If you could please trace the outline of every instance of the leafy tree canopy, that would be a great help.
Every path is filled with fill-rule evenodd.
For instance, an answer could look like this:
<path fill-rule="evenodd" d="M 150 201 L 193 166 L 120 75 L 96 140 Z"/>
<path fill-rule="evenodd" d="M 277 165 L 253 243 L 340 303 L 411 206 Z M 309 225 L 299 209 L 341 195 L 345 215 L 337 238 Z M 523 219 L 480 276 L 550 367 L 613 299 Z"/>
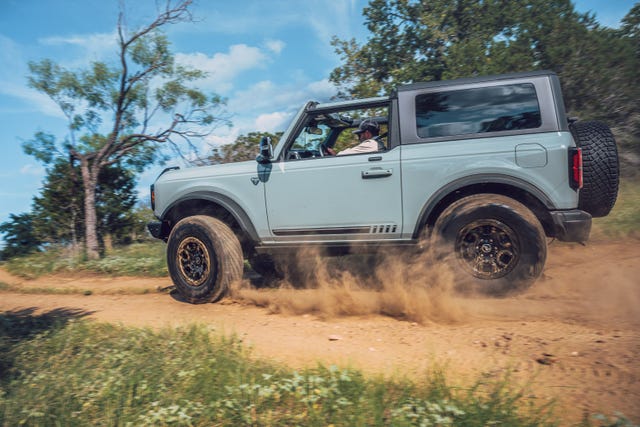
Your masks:
<path fill-rule="evenodd" d="M 371 0 L 364 10 L 365 24 L 369 31 L 369 38 L 361 44 L 354 39 L 348 40 L 333 39 L 333 44 L 343 63 L 331 72 L 330 79 L 339 89 L 338 97 L 347 99 L 389 94 L 398 84 L 542 69 L 551 69 L 560 75 L 568 114 L 587 119 L 603 119 L 613 128 L 620 143 L 640 154 L 640 42 L 640 3 L 636 4 L 625 17 L 620 31 L 601 27 L 591 14 L 578 14 L 570 0 L 529 0 L 525 2 L 506 0 Z"/>
<path fill-rule="evenodd" d="M 91 258 L 98 258 L 99 226 L 96 211 L 96 191 L 101 172 L 112 165 L 139 171 L 158 158 L 160 145 L 169 145 L 182 155 L 182 148 L 196 149 L 194 140 L 205 136 L 216 122 L 228 123 L 219 113 L 224 100 L 216 94 L 206 94 L 197 88 L 196 83 L 206 75 L 202 71 L 187 68 L 175 63 L 168 40 L 162 31 L 165 26 L 191 20 L 190 7 L 193 0 L 165 0 L 155 19 L 146 25 L 136 29 L 126 28 L 124 16 L 121 12 L 117 26 L 118 50 L 113 62 L 93 62 L 79 70 L 69 70 L 47 59 L 30 63 L 29 85 L 53 99 L 68 120 L 68 132 L 62 140 L 43 132 L 37 133 L 33 139 L 23 144 L 25 152 L 34 156 L 46 164 L 52 164 L 59 157 L 70 157 L 79 163 L 84 202 L 83 211 L 87 255 Z"/>
<path fill-rule="evenodd" d="M 39 251 L 42 243 L 37 237 L 33 230 L 34 216 L 29 213 L 17 214 L 10 214 L 9 221 L 0 224 L 0 233 L 4 234 L 5 247 L 0 252 L 0 260 L 8 259 L 16 256 L 28 254 L 34 252 Z"/>

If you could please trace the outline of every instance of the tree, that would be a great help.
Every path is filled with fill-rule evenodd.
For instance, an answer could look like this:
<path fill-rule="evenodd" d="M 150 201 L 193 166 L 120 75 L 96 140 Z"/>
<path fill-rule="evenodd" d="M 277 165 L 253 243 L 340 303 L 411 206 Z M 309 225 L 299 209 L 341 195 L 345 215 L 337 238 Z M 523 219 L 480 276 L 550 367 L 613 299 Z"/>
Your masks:
<path fill-rule="evenodd" d="M 441 0 L 419 1 L 397 0 L 372 0 L 364 10 L 365 23 L 371 34 L 366 43 L 359 45 L 355 40 L 345 41 L 334 38 L 333 44 L 345 63 L 332 71 L 330 78 L 340 89 L 339 96 L 344 98 L 370 96 L 387 93 L 399 84 L 416 81 L 428 81 L 545 68 L 554 68 L 562 64 L 561 59 L 570 54 L 571 48 L 563 37 L 570 35 L 579 37 L 595 24 L 591 16 L 578 14 L 569 0 L 530 0 L 526 3 L 507 0 Z"/>
<path fill-rule="evenodd" d="M 344 63 L 332 71 L 330 79 L 339 89 L 338 97 L 347 99 L 388 94 L 399 84 L 420 81 L 427 81 L 542 69 L 549 69 L 558 73 L 562 83 L 565 102 L 569 114 L 580 118 L 605 120 L 614 130 L 620 143 L 640 152 L 640 72 L 640 40 L 640 3 L 636 4 L 625 17 L 620 31 L 600 27 L 591 14 L 578 14 L 570 0 L 529 0 L 525 3 L 506 0 L 421 0 L 371 0 L 363 12 L 370 35 L 365 43 L 334 38 L 333 44 Z"/>
<path fill-rule="evenodd" d="M 175 64 L 167 39 L 161 30 L 168 25 L 191 20 L 189 8 L 193 0 L 166 0 L 164 8 L 152 22 L 132 32 L 125 25 L 124 13 L 120 13 L 117 25 L 118 53 L 117 60 L 112 63 L 94 62 L 86 69 L 78 71 L 67 70 L 47 59 L 29 64 L 30 72 L 29 85 L 51 97 L 68 119 L 68 136 L 59 144 L 53 136 L 42 133 L 37 133 L 34 139 L 24 144 L 25 151 L 48 164 L 54 161 L 56 153 L 65 157 L 69 155 L 79 162 L 84 201 L 84 225 L 87 256 L 92 259 L 99 257 L 98 223 L 96 209 L 96 189 L 101 171 L 108 166 L 116 164 L 139 170 L 156 159 L 160 144 L 168 144 L 175 148 L 185 144 L 194 149 L 193 139 L 204 136 L 217 119 L 213 114 L 224 102 L 218 95 L 207 96 L 192 85 L 206 74 Z"/>
<path fill-rule="evenodd" d="M 39 240 L 52 244 L 70 245 L 75 249 L 83 235 L 83 195 L 81 178 L 79 168 L 72 165 L 72 159 L 59 157 L 47 168 L 47 172 L 40 194 L 33 198 L 32 209 L 34 218 L 33 225 L 34 231 Z"/>
<path fill-rule="evenodd" d="M 40 250 L 41 242 L 33 232 L 33 225 L 34 219 L 32 214 L 26 213 L 16 215 L 11 213 L 9 221 L 0 224 L 0 233 L 4 234 L 5 246 L 0 253 L 0 259 L 8 259 L 15 256 L 24 255 Z"/>
<path fill-rule="evenodd" d="M 136 181 L 132 172 L 122 168 L 118 165 L 113 165 L 103 169 L 100 174 L 96 191 L 96 209 L 100 234 L 105 240 L 107 236 L 111 242 L 118 243 L 129 241 L 131 235 L 137 233 L 134 215 L 134 209 L 137 201 L 135 187 Z"/>
<path fill-rule="evenodd" d="M 33 231 L 39 241 L 51 244 L 71 245 L 74 249 L 84 236 L 84 210 L 83 212 L 84 200 L 79 166 L 73 162 L 59 157 L 48 170 L 40 194 L 33 199 L 32 210 L 33 222 Z M 135 218 L 134 208 L 136 203 L 135 178 L 132 172 L 116 164 L 104 167 L 100 173 L 96 187 L 96 214 L 100 239 L 113 238 L 116 243 L 124 242 L 131 239 L 131 235 L 140 234 L 140 230 Z"/>
<path fill-rule="evenodd" d="M 250 160 L 255 160 L 258 153 L 259 142 L 263 136 L 270 137 L 274 146 L 276 145 L 282 135 L 282 131 L 275 134 L 267 133 L 251 132 L 246 135 L 240 135 L 233 143 L 225 144 L 215 148 L 212 155 L 208 159 L 209 162 L 214 164 L 236 162 Z"/>

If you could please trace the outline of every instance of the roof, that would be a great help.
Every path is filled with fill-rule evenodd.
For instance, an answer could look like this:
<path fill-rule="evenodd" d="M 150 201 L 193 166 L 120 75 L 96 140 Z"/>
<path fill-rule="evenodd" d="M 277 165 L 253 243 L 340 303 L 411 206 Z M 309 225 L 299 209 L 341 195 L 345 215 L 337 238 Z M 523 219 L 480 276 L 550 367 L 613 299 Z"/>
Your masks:
<path fill-rule="evenodd" d="M 533 71 L 495 75 L 482 76 L 449 80 L 445 80 L 413 83 L 398 86 L 397 89 L 398 92 L 438 87 L 486 82 L 491 81 L 508 80 L 533 77 L 556 75 L 555 72 L 547 70 L 543 70 L 539 71 Z"/>

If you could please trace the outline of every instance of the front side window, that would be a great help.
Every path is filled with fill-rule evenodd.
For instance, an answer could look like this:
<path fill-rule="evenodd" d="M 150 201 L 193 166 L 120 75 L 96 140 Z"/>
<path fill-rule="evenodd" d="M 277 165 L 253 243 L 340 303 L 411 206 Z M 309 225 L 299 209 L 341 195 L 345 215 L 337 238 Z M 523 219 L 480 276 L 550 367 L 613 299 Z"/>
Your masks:
<path fill-rule="evenodd" d="M 331 128 L 323 124 L 315 124 L 304 127 L 300 134 L 296 138 L 289 150 L 288 155 L 288 159 L 297 159 L 321 156 L 322 145 L 327 139 L 331 132 Z"/>
<path fill-rule="evenodd" d="M 361 143 L 354 131 L 359 129 L 360 123 L 365 120 L 373 121 L 378 124 L 377 135 L 370 135 L 378 144 L 378 151 L 384 151 L 387 147 L 388 119 L 388 106 L 382 106 L 373 108 L 357 108 L 346 110 L 342 109 L 331 112 L 321 112 L 307 117 L 304 125 L 285 150 L 285 160 L 297 160 L 333 156 L 356 146 Z"/>
<path fill-rule="evenodd" d="M 507 131 L 537 128 L 541 126 L 541 119 L 540 110 L 534 85 L 530 83 L 497 86 L 429 93 L 416 96 L 416 120 L 418 137 L 425 138 L 455 136 L 479 133 Z"/>

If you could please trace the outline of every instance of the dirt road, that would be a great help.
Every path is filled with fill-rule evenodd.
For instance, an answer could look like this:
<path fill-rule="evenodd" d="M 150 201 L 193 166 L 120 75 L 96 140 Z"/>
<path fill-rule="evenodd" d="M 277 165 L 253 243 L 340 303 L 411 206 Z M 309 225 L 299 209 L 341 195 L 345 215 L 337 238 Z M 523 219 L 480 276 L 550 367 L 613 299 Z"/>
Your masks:
<path fill-rule="evenodd" d="M 576 422 L 585 413 L 612 414 L 618 410 L 636 423 L 640 423 L 640 240 L 629 240 L 616 242 L 594 241 L 585 246 L 551 243 L 544 277 L 525 293 L 501 299 L 454 295 L 451 291 L 447 272 L 436 268 L 415 270 L 400 263 L 388 263 L 371 277 L 392 284 L 377 292 L 361 289 L 351 276 L 328 281 L 317 289 L 303 290 L 281 289 L 253 289 L 249 280 L 219 304 L 189 305 L 166 292 L 158 292 L 156 288 L 171 286 L 168 279 L 107 278 L 101 277 L 51 277 L 30 281 L 15 278 L 0 269 L 0 281 L 18 290 L 0 293 L 0 312 L 30 308 L 41 312 L 63 307 L 83 310 L 96 320 L 139 326 L 163 327 L 202 322 L 216 332 L 237 335 L 252 348 L 255 356 L 273 359 L 294 367 L 314 366 L 317 362 L 355 367 L 373 373 L 405 375 L 417 379 L 435 366 L 444 367 L 450 381 L 463 385 L 477 380 L 483 374 L 496 379 L 509 370 L 516 380 L 530 383 L 527 396 L 540 405 L 554 398 L 558 400 L 558 413 L 566 417 L 566 422 Z M 35 288 L 78 289 L 76 294 L 33 293 Z"/>

